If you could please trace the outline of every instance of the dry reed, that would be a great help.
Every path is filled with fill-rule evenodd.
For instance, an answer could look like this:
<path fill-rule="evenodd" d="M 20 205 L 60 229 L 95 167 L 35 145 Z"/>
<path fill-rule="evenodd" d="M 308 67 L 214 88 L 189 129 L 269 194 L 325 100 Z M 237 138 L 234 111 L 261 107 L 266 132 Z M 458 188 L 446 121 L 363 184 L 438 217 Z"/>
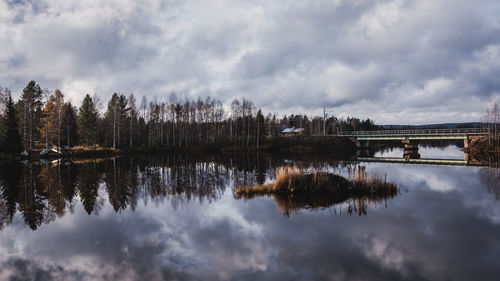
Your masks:
<path fill-rule="evenodd" d="M 307 172 L 307 170 L 301 169 L 296 166 L 287 166 L 281 167 L 276 170 L 276 179 L 274 183 L 255 186 L 245 186 L 237 188 L 235 194 L 237 198 L 245 197 L 250 198 L 260 195 L 273 194 L 292 194 L 300 192 L 327 192 L 337 194 L 341 194 L 354 196 L 394 194 L 398 192 L 395 184 L 386 182 L 385 178 L 383 179 L 377 176 L 369 177 L 366 174 L 366 170 L 365 166 L 355 165 L 353 167 L 349 166 L 348 171 L 349 175 L 348 179 L 336 174 L 325 172 Z"/>

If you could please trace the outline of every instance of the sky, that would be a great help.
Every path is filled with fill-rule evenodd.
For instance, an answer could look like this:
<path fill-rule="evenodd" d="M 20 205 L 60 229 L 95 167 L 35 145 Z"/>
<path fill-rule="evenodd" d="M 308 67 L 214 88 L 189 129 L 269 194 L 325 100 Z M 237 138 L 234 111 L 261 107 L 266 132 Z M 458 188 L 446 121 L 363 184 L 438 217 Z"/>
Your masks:
<path fill-rule="evenodd" d="M 28 81 L 33 80 L 51 91 L 58 88 L 74 103 L 79 104 L 86 93 L 96 93 L 106 102 L 114 92 L 166 101 L 173 92 L 180 98 L 214 97 L 228 105 L 234 97 L 251 99 L 256 107 L 279 115 L 303 113 L 321 117 L 325 105 L 328 114 L 342 117 L 353 116 L 372 119 L 378 124 L 417 124 L 480 121 L 488 107 L 500 98 L 500 0 L 417 0 L 310 0 L 254 0 L 173 0 L 169 1 L 151 0 L 136 1 L 130 0 L 0 0 L 0 86 L 9 87 L 17 98 Z"/>

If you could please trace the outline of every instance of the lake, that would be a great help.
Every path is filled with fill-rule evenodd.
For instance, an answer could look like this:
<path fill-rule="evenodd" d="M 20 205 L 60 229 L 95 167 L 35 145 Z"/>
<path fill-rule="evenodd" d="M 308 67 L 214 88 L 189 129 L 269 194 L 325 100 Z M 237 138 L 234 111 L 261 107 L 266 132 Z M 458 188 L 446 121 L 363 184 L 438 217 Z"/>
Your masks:
<path fill-rule="evenodd" d="M 13 280 L 497 280 L 500 276 L 500 171 L 494 168 L 463 166 L 425 165 L 398 163 L 357 163 L 350 161 L 334 160 L 327 155 L 276 155 L 244 153 L 240 154 L 169 154 L 55 163 L 11 164 L 0 168 L 0 280 Z M 299 199 L 279 200 L 272 196 L 236 200 L 234 192 L 237 187 L 272 182 L 277 168 L 291 164 L 314 170 L 326 170 L 347 176 L 357 164 L 365 166 L 367 174 L 380 176 L 397 185 L 400 190 L 396 196 L 379 200 L 350 199 L 339 202 L 334 201 L 312 200 L 300 203 Z M 463 159 L 463 154 L 456 146 L 420 148 L 421 157 Z M 401 157 L 404 150 L 397 148 L 376 153 L 375 157 Z"/>

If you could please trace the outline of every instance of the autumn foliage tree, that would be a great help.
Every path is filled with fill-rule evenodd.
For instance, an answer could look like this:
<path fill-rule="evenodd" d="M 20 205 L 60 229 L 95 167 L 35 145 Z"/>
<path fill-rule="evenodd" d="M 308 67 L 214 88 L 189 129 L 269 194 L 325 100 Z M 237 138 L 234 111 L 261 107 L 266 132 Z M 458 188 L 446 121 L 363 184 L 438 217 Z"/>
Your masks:
<path fill-rule="evenodd" d="M 63 112 L 64 102 L 64 97 L 61 91 L 57 89 L 48 99 L 43 110 L 43 114 L 41 120 L 41 124 L 48 124 L 47 130 L 43 126 L 39 129 L 41 134 L 41 138 L 45 140 L 48 136 L 49 143 L 61 147 L 62 128 L 62 124 L 64 111 Z"/>

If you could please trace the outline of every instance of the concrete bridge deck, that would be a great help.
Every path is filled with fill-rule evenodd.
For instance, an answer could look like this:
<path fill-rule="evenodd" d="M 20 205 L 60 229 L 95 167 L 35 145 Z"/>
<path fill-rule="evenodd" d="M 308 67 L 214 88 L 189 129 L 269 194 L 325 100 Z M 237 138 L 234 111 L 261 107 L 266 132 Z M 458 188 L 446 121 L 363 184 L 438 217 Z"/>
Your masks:
<path fill-rule="evenodd" d="M 381 141 L 400 140 L 405 144 L 405 148 L 409 154 L 417 155 L 418 147 L 418 141 L 425 140 L 464 140 L 464 147 L 468 147 L 470 143 L 487 136 L 489 132 L 488 128 L 457 128 L 453 129 L 429 129 L 407 130 L 389 130 L 367 131 L 343 131 L 338 133 L 338 136 L 354 138 L 357 143 L 358 147 L 363 148 L 369 147 L 369 141 Z"/>
<path fill-rule="evenodd" d="M 466 140 L 475 137 L 482 137 L 488 135 L 488 128 L 458 128 L 456 129 L 429 129 L 407 130 L 389 130 L 367 131 L 343 131 L 338 133 L 339 136 L 351 137 L 356 138 L 357 141 L 384 140 L 435 140 L 444 139 L 448 140 L 457 139 L 461 139 Z"/>

